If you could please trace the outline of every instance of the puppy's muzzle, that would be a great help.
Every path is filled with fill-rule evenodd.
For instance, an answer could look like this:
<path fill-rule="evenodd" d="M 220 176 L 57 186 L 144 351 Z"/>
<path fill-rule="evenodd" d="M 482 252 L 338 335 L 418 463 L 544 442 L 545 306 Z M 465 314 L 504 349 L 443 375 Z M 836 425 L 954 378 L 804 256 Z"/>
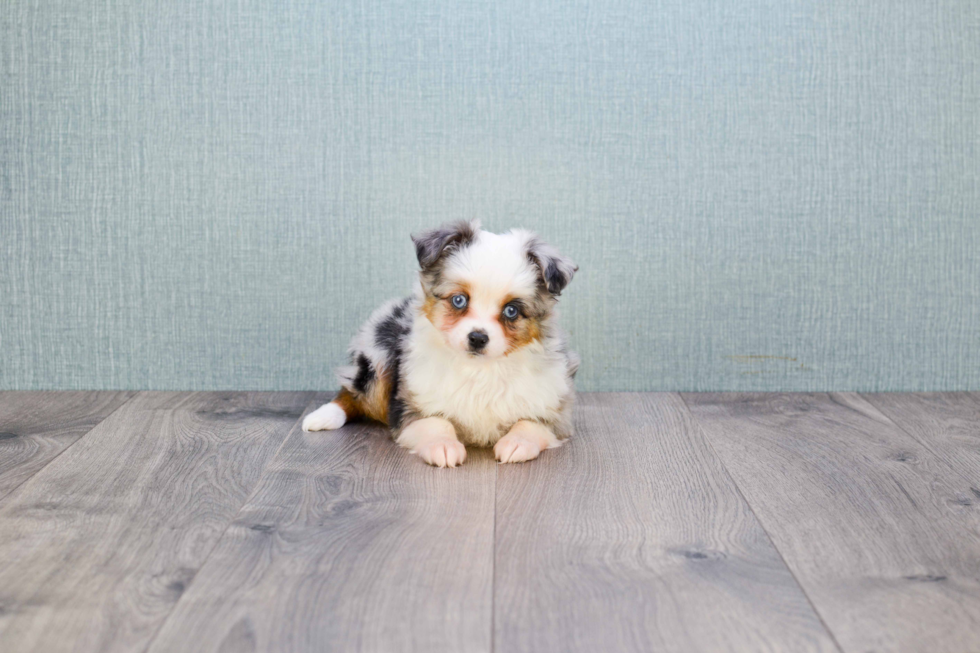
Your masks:
<path fill-rule="evenodd" d="M 479 330 L 473 330 L 467 336 L 470 352 L 481 353 L 489 341 L 489 337 L 486 332 Z"/>

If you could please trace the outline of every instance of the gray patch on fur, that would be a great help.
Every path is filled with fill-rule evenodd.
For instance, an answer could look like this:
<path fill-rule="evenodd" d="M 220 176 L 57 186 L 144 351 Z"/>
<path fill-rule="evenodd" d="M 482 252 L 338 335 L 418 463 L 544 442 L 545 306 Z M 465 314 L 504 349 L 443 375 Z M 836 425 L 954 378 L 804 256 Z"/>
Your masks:
<path fill-rule="evenodd" d="M 431 276 L 429 280 L 430 284 L 435 281 L 438 266 L 448 254 L 466 246 L 474 240 L 480 228 L 479 222 L 474 220 L 470 222 L 461 222 L 450 223 L 430 231 L 411 236 L 416 249 L 416 255 L 424 277 Z"/>
<path fill-rule="evenodd" d="M 556 248 L 533 237 L 528 243 L 528 258 L 537 266 L 541 273 L 541 281 L 547 291 L 554 296 L 558 296 L 561 292 L 571 281 L 578 269 L 577 265 L 568 257 L 561 254 Z"/>

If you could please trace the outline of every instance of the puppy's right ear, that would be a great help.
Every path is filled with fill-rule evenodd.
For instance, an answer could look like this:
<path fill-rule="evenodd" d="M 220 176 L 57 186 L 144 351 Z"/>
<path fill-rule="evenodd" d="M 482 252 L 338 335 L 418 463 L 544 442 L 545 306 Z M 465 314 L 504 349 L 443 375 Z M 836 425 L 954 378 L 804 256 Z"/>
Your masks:
<path fill-rule="evenodd" d="M 474 240 L 480 228 L 479 220 L 468 222 L 461 221 L 444 225 L 436 229 L 417 235 L 412 235 L 419 264 L 423 272 L 432 270 L 444 256 L 452 251 L 468 244 Z"/>

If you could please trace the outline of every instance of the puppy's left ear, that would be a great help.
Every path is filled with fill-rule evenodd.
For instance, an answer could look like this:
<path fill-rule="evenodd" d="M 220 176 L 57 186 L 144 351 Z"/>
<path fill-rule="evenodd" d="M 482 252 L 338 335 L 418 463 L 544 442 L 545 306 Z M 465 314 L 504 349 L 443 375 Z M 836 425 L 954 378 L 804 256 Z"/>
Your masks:
<path fill-rule="evenodd" d="M 578 266 L 568 257 L 563 255 L 554 247 L 540 241 L 536 238 L 532 238 L 528 244 L 528 257 L 541 271 L 543 284 L 551 295 L 557 297 L 561 292 L 571 281 L 574 275 L 578 270 Z"/>

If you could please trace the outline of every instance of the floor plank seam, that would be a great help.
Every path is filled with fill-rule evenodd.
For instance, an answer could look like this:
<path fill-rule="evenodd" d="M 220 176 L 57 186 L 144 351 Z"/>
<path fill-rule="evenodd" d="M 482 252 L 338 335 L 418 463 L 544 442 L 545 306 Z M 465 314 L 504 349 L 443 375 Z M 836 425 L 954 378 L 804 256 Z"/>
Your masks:
<path fill-rule="evenodd" d="M 118 411 L 127 405 L 144 392 L 137 390 L 134 394 L 123 402 L 95 424 L 83 434 L 35 471 L 26 478 L 20 483 L 10 489 L 7 493 L 0 497 L 0 507 L 24 485 L 33 479 L 39 473 L 53 463 L 107 420 Z"/>
<path fill-rule="evenodd" d="M 496 562 L 497 554 L 497 512 L 499 465 L 494 460 L 494 494 L 492 541 L 493 547 L 491 559 L 491 604 L 490 627 L 490 649 L 491 653 L 495 653 L 495 641 L 496 625 L 495 621 L 496 605 L 496 588 L 497 584 L 496 580 L 497 566 Z"/>
<path fill-rule="evenodd" d="M 287 432 L 281 443 L 269 458 L 267 463 L 258 475 L 255 485 L 241 504 L 238 509 L 225 526 L 220 536 L 216 538 L 214 544 L 202 561 L 195 573 L 186 583 L 180 598 L 172 606 L 166 618 L 163 619 L 152 636 L 148 640 L 143 652 L 150 651 L 159 635 L 175 613 L 178 606 L 188 594 L 194 582 L 205 567 L 225 537 L 231 526 L 255 495 L 268 468 L 274 461 L 296 428 L 307 414 L 318 402 L 315 392 L 301 414 Z"/>
<path fill-rule="evenodd" d="M 689 415 L 698 429 L 702 433 L 705 444 L 718 461 L 725 474 L 729 479 L 741 499 L 746 505 L 785 567 L 789 572 L 819 621 L 824 628 L 834 645 L 840 653 L 844 653 L 844 649 L 818 609 L 809 594 L 775 542 L 765 524 L 745 495 L 735 479 L 730 472 L 723 458 L 718 453 L 697 417 L 685 398 L 684 393 L 677 393 Z"/>

